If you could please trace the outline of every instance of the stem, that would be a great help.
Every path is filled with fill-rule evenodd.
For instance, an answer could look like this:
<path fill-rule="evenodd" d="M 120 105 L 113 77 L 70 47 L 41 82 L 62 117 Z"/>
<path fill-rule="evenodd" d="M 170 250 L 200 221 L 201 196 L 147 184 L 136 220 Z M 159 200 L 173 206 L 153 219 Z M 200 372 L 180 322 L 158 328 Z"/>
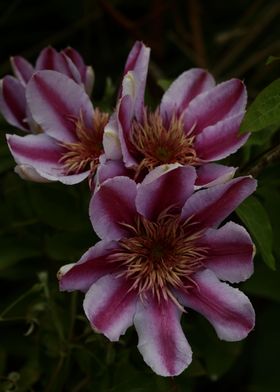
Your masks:
<path fill-rule="evenodd" d="M 35 285 L 30 289 L 19 297 L 13 302 L 5 309 L 4 309 L 0 315 L 0 320 L 2 319 L 5 314 L 6 314 L 15 306 L 20 302 L 30 295 L 30 294 L 34 292 L 35 286 L 37 286 L 36 289 L 37 290 L 38 285 Z"/>
<path fill-rule="evenodd" d="M 268 151 L 258 158 L 258 160 L 247 168 L 241 171 L 241 174 L 251 175 L 254 177 L 258 177 L 261 172 L 269 165 L 277 160 L 280 161 L 280 144 L 269 150 Z"/>

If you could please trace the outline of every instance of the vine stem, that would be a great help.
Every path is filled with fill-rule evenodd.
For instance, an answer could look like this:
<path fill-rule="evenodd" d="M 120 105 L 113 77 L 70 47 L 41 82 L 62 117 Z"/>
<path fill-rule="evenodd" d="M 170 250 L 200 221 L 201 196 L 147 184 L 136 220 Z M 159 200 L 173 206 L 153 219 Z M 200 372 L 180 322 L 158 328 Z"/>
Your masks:
<path fill-rule="evenodd" d="M 261 172 L 269 165 L 274 162 L 279 161 L 280 161 L 280 144 L 278 144 L 278 145 L 269 150 L 261 156 L 251 165 L 241 170 L 241 174 L 251 175 L 254 177 L 258 177 Z"/>

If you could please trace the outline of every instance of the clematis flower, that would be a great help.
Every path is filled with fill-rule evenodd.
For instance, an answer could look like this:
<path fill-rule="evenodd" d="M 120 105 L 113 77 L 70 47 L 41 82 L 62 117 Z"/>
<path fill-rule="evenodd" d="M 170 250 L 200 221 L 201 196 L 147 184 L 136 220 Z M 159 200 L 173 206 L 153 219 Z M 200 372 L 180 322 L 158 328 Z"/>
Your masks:
<path fill-rule="evenodd" d="M 1 80 L 0 91 L 0 111 L 8 123 L 24 131 L 36 133 L 38 130 L 38 126 L 32 118 L 25 95 L 26 85 L 36 71 L 41 70 L 54 70 L 68 76 L 84 88 L 86 92 L 90 95 L 92 91 L 94 76 L 92 67 L 86 66 L 81 56 L 77 51 L 70 47 L 63 49 L 60 53 L 51 47 L 44 48 L 38 57 L 34 68 L 25 58 L 18 56 L 11 57 L 11 63 L 15 77 L 8 75 Z"/>
<path fill-rule="evenodd" d="M 180 319 L 185 306 L 202 314 L 213 326 L 219 338 L 228 341 L 237 341 L 245 338 L 254 326 L 254 310 L 248 298 L 236 288 L 231 287 L 227 282 L 234 283 L 246 280 L 253 272 L 252 260 L 254 252 L 254 246 L 247 231 L 237 223 L 229 222 L 220 227 L 221 222 L 247 197 L 256 189 L 256 181 L 249 177 L 240 177 L 221 184 L 194 192 L 196 173 L 194 167 L 173 165 L 160 166 L 150 172 L 140 184 L 127 177 L 120 176 L 104 181 L 92 198 L 89 211 L 92 224 L 101 241 L 87 251 L 77 263 L 63 266 L 58 273 L 61 291 L 81 290 L 85 293 L 84 310 L 94 330 L 101 332 L 112 341 L 117 341 L 133 323 L 139 336 L 138 348 L 146 363 L 159 375 L 172 376 L 180 374 L 192 361 L 192 351 L 181 327 Z"/>
<path fill-rule="evenodd" d="M 17 164 L 16 171 L 22 178 L 37 181 L 59 181 L 65 184 L 75 184 L 87 178 L 91 181 L 99 161 L 99 157 L 103 152 L 102 142 L 104 127 L 108 120 L 108 114 L 100 112 L 98 108 L 94 109 L 90 100 L 83 87 L 79 85 L 67 76 L 52 70 L 43 70 L 35 73 L 26 87 L 26 97 L 32 117 L 44 132 L 39 134 L 22 136 L 7 134 L 7 141 L 12 154 Z"/>
<path fill-rule="evenodd" d="M 248 139 L 249 134 L 238 135 L 240 124 L 244 115 L 247 98 L 246 89 L 242 81 L 234 79 L 216 85 L 212 76 L 205 70 L 197 68 L 191 69 L 180 75 L 171 85 L 164 94 L 158 107 L 154 112 L 144 106 L 144 92 L 150 52 L 142 43 L 136 42 L 128 58 L 120 94 L 120 100 L 112 119 L 106 127 L 104 134 L 104 145 L 106 158 L 100 174 L 103 179 L 110 177 L 110 171 L 119 166 L 119 172 L 128 173 L 137 181 L 141 181 L 143 177 L 154 168 L 163 164 L 179 163 L 183 165 L 191 165 L 197 167 L 197 186 L 221 182 L 232 177 L 236 169 L 214 163 L 213 162 L 224 158 L 238 150 Z M 140 51 L 144 52 L 137 68 L 130 70 L 129 66 L 135 53 Z M 112 135 L 117 133 L 120 143 L 114 143 L 112 139 Z"/>

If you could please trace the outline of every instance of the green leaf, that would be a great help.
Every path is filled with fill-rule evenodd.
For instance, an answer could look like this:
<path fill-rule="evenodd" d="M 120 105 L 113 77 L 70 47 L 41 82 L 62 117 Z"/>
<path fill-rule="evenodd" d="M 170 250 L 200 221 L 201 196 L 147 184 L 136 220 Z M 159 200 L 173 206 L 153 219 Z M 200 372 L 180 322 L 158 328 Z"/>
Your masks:
<path fill-rule="evenodd" d="M 242 122 L 240 129 L 241 132 L 254 132 L 259 131 L 266 127 L 276 124 L 280 124 L 280 79 L 277 79 L 273 82 L 263 90 L 259 94 L 249 108 Z"/>
<path fill-rule="evenodd" d="M 164 90 L 162 91 L 166 91 L 168 89 L 172 82 L 172 80 L 168 79 L 161 79 L 157 81 L 157 84 Z"/>
<path fill-rule="evenodd" d="M 251 233 L 256 243 L 258 251 L 259 251 L 264 261 L 270 268 L 275 269 L 275 259 L 272 252 L 272 229 L 269 218 L 266 211 L 258 199 L 252 196 L 247 199 L 238 207 L 236 211 L 239 217 Z"/>
<path fill-rule="evenodd" d="M 266 65 L 268 65 L 276 61 L 279 61 L 280 59 L 280 57 L 278 56 L 269 56 L 266 62 Z"/>

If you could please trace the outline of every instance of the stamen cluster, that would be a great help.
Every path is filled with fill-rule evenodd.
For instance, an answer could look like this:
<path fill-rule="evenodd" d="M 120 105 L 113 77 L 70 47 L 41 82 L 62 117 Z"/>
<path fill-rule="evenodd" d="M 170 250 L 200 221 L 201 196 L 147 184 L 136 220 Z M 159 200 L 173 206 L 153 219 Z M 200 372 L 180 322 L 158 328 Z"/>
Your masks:
<path fill-rule="evenodd" d="M 127 226 L 131 230 L 132 236 L 119 241 L 120 249 L 115 252 L 111 257 L 111 262 L 116 262 L 122 271 L 119 275 L 133 281 L 132 288 L 138 290 L 140 297 L 145 298 L 145 293 L 149 291 L 159 300 L 170 298 L 180 307 L 172 292 L 172 288 L 178 288 L 186 290 L 195 285 L 191 275 L 203 267 L 203 261 L 207 252 L 207 248 L 197 247 L 197 241 L 201 236 L 203 232 L 193 230 L 193 225 L 188 218 L 185 222 L 181 222 L 180 216 L 171 214 L 166 210 L 159 215 L 157 220 L 153 222 L 140 215 L 137 218 L 136 224 Z"/>
<path fill-rule="evenodd" d="M 186 134 L 184 127 L 182 116 L 173 115 L 168 125 L 165 124 L 161 115 L 157 109 L 155 112 L 149 112 L 145 109 L 144 114 L 143 121 L 141 122 L 134 120 L 132 124 L 131 142 L 138 156 L 139 162 L 137 169 L 136 178 L 142 170 L 146 169 L 149 171 L 162 164 L 179 163 L 183 165 L 194 165 L 199 163 L 194 146 L 193 148 L 194 136 L 190 133 Z"/>
<path fill-rule="evenodd" d="M 92 128 L 87 128 L 81 115 L 78 120 L 75 121 L 77 142 L 65 142 L 59 143 L 65 148 L 65 152 L 62 156 L 60 160 L 64 165 L 67 174 L 76 174 L 89 169 L 92 174 L 94 173 L 99 163 L 99 158 L 103 151 L 103 144 L 102 144 L 104 128 L 108 121 L 109 114 L 101 112 L 97 107 L 94 111 L 93 124 Z"/>

